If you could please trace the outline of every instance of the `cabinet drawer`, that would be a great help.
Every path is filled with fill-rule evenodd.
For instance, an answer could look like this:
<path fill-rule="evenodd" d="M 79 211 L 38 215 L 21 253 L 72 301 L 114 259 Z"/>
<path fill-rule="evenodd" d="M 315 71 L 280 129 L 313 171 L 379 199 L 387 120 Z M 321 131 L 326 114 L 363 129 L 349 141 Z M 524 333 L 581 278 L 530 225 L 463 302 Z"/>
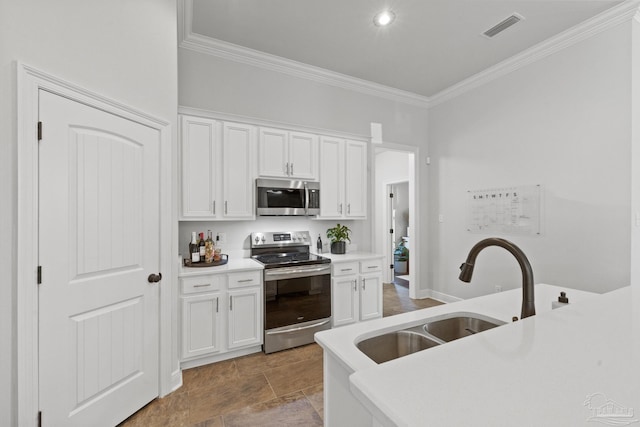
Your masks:
<path fill-rule="evenodd" d="M 353 275 L 358 273 L 358 263 L 356 260 L 355 262 L 333 263 L 332 266 L 332 272 L 333 276 Z"/>
<path fill-rule="evenodd" d="M 228 288 L 235 288 L 260 285 L 262 277 L 262 270 L 257 270 L 255 271 L 247 271 L 243 272 L 231 273 L 228 276 Z"/>
<path fill-rule="evenodd" d="M 382 271 L 382 267 L 383 259 L 379 258 L 380 259 L 376 259 L 361 261 L 360 264 L 360 273 L 366 274 L 366 273 Z"/>
<path fill-rule="evenodd" d="M 218 291 L 224 287 L 225 275 L 222 274 L 218 275 L 209 275 L 181 278 L 180 281 L 182 294 L 189 294 L 203 292 Z"/>

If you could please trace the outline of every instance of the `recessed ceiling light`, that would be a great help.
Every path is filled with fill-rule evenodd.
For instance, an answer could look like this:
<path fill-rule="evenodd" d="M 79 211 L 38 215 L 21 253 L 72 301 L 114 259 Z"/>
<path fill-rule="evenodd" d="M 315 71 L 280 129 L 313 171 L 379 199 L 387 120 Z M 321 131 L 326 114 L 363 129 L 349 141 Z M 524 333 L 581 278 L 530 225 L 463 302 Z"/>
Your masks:
<path fill-rule="evenodd" d="M 386 26 L 390 24 L 394 21 L 395 17 L 395 13 L 390 10 L 384 10 L 375 15 L 373 20 L 375 25 L 378 26 Z"/>

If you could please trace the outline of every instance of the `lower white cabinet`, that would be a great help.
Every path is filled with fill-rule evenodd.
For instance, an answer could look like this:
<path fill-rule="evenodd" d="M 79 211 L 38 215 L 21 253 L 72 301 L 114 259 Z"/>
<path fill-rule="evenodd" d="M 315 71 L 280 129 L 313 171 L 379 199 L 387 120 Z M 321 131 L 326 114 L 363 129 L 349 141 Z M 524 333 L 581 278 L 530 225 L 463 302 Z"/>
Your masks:
<path fill-rule="evenodd" d="M 250 271 L 211 273 L 180 278 L 181 290 L 181 321 L 182 343 L 181 360 L 188 360 L 221 354 L 238 349 L 261 345 L 263 324 L 262 270 L 250 270 Z"/>
<path fill-rule="evenodd" d="M 368 260 L 340 262 L 332 261 L 332 322 L 335 327 L 381 317 L 383 313 L 382 300 L 382 271 L 383 257 Z"/>
<path fill-rule="evenodd" d="M 240 289 L 229 291 L 228 340 L 227 344 L 229 349 L 253 345 L 258 345 L 262 344 L 262 293 L 260 288 L 251 287 L 246 289 Z"/>

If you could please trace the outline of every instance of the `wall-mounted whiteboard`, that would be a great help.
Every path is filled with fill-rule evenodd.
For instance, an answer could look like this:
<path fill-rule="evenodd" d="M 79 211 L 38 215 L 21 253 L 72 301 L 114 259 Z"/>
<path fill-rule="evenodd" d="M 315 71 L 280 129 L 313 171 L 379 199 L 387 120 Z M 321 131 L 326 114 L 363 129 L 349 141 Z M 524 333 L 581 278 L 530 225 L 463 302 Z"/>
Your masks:
<path fill-rule="evenodd" d="M 468 214 L 467 231 L 474 233 L 493 233 L 498 232 L 502 234 L 535 235 L 540 233 L 541 211 L 541 185 L 531 185 L 529 186 L 518 186 L 468 191 Z"/>

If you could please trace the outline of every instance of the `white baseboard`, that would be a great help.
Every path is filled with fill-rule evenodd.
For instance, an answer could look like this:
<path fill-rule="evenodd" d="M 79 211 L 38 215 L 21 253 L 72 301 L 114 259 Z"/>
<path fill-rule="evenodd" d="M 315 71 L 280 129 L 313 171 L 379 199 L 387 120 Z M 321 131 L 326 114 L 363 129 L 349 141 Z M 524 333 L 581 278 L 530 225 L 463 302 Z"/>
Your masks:
<path fill-rule="evenodd" d="M 457 297 L 440 292 L 429 289 L 425 289 L 418 292 L 418 296 L 420 299 L 429 298 L 437 300 L 446 303 L 450 303 L 464 300 L 461 298 Z"/>

